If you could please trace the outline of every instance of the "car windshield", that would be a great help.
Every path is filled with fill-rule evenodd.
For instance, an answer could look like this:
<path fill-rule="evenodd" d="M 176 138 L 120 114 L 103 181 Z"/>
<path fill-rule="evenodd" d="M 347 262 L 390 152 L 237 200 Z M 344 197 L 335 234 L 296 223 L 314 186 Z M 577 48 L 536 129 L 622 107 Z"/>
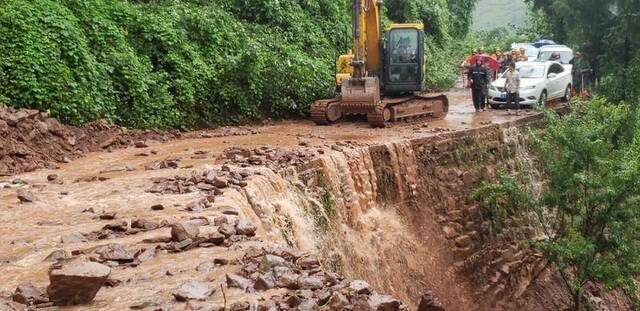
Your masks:
<path fill-rule="evenodd" d="M 547 68 L 543 65 L 523 65 L 518 67 L 518 70 L 520 74 L 520 77 L 526 79 L 536 79 L 543 78 L 545 73 L 545 68 Z"/>
<path fill-rule="evenodd" d="M 573 53 L 569 51 L 558 52 L 550 51 L 541 51 L 539 54 L 537 59 L 541 61 L 545 61 L 552 60 L 558 61 L 564 64 L 568 64 L 573 58 Z M 559 55 L 560 59 L 551 59 L 558 56 L 553 55 L 555 54 Z"/>

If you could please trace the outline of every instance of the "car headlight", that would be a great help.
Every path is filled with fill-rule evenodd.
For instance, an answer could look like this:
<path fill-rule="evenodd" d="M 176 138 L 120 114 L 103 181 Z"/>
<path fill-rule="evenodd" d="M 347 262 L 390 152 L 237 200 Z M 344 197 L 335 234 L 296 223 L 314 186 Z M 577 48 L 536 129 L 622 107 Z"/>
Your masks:
<path fill-rule="evenodd" d="M 531 90 L 536 88 L 536 85 L 532 85 L 528 86 L 520 87 L 521 90 Z"/>
<path fill-rule="evenodd" d="M 490 85 L 490 89 L 494 91 L 497 91 L 497 89 L 494 85 Z"/>

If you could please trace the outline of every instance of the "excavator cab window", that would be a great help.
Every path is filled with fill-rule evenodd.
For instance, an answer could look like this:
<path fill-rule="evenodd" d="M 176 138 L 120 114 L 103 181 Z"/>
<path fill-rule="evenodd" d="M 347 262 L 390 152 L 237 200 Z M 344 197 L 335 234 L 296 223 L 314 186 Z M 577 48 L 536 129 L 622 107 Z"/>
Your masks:
<path fill-rule="evenodd" d="M 400 91 L 412 91 L 421 87 L 423 76 L 423 70 L 422 66 L 424 58 L 423 53 L 423 38 L 419 30 L 414 28 L 395 28 L 388 31 L 387 35 L 386 46 L 386 80 L 388 87 Z"/>

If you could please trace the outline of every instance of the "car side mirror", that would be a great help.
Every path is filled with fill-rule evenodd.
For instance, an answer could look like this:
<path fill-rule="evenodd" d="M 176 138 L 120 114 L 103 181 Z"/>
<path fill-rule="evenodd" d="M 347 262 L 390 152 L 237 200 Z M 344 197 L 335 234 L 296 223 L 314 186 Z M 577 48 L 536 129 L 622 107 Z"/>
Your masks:
<path fill-rule="evenodd" d="M 557 77 L 557 74 L 555 73 L 549 73 L 548 76 L 549 79 L 552 79 Z"/>

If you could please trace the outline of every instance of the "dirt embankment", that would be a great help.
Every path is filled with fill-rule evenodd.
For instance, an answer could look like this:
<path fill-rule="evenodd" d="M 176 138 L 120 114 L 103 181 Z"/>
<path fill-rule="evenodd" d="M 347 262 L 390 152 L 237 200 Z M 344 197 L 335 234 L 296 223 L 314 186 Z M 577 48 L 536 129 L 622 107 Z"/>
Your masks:
<path fill-rule="evenodd" d="M 176 131 L 151 131 L 129 130 L 123 127 L 117 126 L 103 120 L 96 121 L 80 127 L 67 126 L 50 117 L 46 113 L 35 110 L 23 109 L 19 110 L 0 106 L 0 172 L 0 176 L 33 171 L 40 168 L 54 168 L 60 163 L 68 163 L 88 152 L 97 151 L 110 151 L 121 148 L 146 146 L 147 142 L 163 142 L 173 139 L 182 138 L 215 137 L 241 135 L 248 135 L 256 131 L 247 127 L 227 128 L 212 131 L 183 133 Z"/>

